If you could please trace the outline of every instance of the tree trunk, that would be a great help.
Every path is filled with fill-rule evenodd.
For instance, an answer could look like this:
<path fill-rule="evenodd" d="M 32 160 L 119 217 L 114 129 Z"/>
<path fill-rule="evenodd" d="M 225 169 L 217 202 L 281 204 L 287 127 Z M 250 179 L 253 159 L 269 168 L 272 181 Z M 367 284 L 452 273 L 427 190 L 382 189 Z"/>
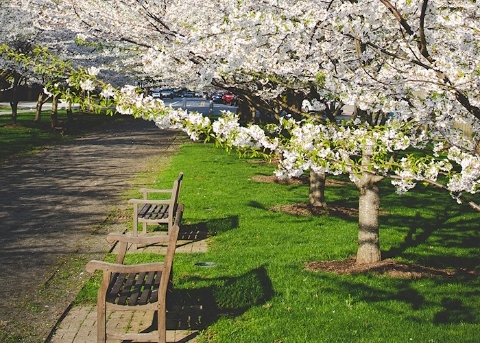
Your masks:
<path fill-rule="evenodd" d="M 66 113 L 67 117 L 67 121 L 69 125 L 73 125 L 73 120 L 74 122 L 73 115 L 72 104 L 70 101 L 67 105 Z"/>
<path fill-rule="evenodd" d="M 12 110 L 11 121 L 12 126 L 17 124 L 18 108 L 18 102 L 19 104 L 18 97 L 18 88 L 20 83 L 21 77 L 16 73 L 15 72 L 13 76 L 12 95 L 10 101 L 10 105 Z"/>
<path fill-rule="evenodd" d="M 293 117 L 297 120 L 301 120 L 303 116 L 299 114 L 299 111 L 301 111 L 301 106 L 302 102 L 304 99 L 305 95 L 301 92 L 296 92 L 291 89 L 287 89 L 286 94 L 286 101 L 288 105 L 289 108 L 294 108 L 298 111 L 296 115 L 295 113 Z"/>
<path fill-rule="evenodd" d="M 311 170 L 309 180 L 310 180 L 309 195 L 309 205 L 313 207 L 321 207 L 326 208 L 325 195 L 325 189 L 326 177 L 325 173 L 317 173 Z"/>
<path fill-rule="evenodd" d="M 37 98 L 36 111 L 34 121 L 36 122 L 40 122 L 41 120 L 41 113 L 43 105 L 45 101 L 43 92 L 40 92 Z"/>
<path fill-rule="evenodd" d="M 71 134 L 74 130 L 75 125 L 74 122 L 73 111 L 72 109 L 73 107 L 71 102 L 68 102 L 66 112 L 67 119 L 66 122 L 64 129 L 64 133 L 69 134 Z"/>
<path fill-rule="evenodd" d="M 239 98 L 239 105 L 237 111 L 239 118 L 240 123 L 243 125 L 253 124 L 255 121 L 255 109 L 251 103 L 251 99 L 247 96 L 243 96 Z"/>
<path fill-rule="evenodd" d="M 52 98 L 52 108 L 50 117 L 51 127 L 53 129 L 58 126 L 58 114 L 57 109 L 58 111 L 58 100 L 57 96 L 54 95 Z"/>
<path fill-rule="evenodd" d="M 375 183 L 367 181 L 367 182 L 359 188 L 359 220 L 358 247 L 356 264 L 365 264 L 377 262 L 381 260 L 381 255 L 379 239 L 379 224 L 378 220 L 380 200 L 379 194 L 379 190 Z"/>
<path fill-rule="evenodd" d="M 16 125 L 17 124 L 18 108 L 18 101 L 14 100 L 12 100 L 11 102 L 10 100 L 11 110 L 12 108 L 11 123 L 12 125 Z"/>
<path fill-rule="evenodd" d="M 359 190 L 359 217 L 358 246 L 356 264 L 368 264 L 377 262 L 381 260 L 381 254 L 379 236 L 379 212 L 380 202 L 379 189 L 376 184 L 383 179 L 382 177 L 371 174 L 368 170 L 372 154 L 372 149 L 371 147 L 364 150 L 362 156 L 362 164 L 363 172 L 360 180 L 356 183 Z"/>

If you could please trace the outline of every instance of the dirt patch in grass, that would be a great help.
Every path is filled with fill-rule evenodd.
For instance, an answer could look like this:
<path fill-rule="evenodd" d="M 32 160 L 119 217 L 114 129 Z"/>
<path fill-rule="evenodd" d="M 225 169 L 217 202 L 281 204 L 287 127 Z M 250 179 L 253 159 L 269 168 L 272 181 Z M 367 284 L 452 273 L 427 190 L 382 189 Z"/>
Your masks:
<path fill-rule="evenodd" d="M 3 126 L 4 128 L 15 129 L 23 129 L 26 127 L 16 124 L 8 124 Z"/>
<path fill-rule="evenodd" d="M 323 216 L 328 215 L 352 217 L 358 217 L 358 208 L 347 207 L 338 205 L 329 205 L 325 207 L 320 207 L 312 206 L 307 203 L 295 203 L 297 204 L 280 205 L 274 206 L 269 209 L 273 211 L 288 213 L 293 215 L 302 216 Z M 252 177 L 252 180 L 258 182 L 283 184 L 287 185 L 308 184 L 309 180 L 308 176 L 303 176 L 295 178 L 280 179 L 274 175 L 259 175 Z M 344 185 L 349 183 L 347 182 L 327 178 L 326 183 L 326 187 Z"/>
<path fill-rule="evenodd" d="M 291 178 L 281 179 L 277 177 L 274 175 L 256 175 L 251 178 L 253 181 L 267 183 L 289 184 L 306 184 L 309 182 L 308 178 L 304 176 L 296 178 Z"/>
<path fill-rule="evenodd" d="M 342 217 L 358 217 L 358 209 L 354 208 L 334 205 L 335 206 L 318 207 L 312 206 L 307 203 L 296 203 L 298 204 L 278 205 L 274 206 L 270 208 L 271 211 L 282 212 L 294 215 L 301 216 L 328 216 L 330 215 Z"/>

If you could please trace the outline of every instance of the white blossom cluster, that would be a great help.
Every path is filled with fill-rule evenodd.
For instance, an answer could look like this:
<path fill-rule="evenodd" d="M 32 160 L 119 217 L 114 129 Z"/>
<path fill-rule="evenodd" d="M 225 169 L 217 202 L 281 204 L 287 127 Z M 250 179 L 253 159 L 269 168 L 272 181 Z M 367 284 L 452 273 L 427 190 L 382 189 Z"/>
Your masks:
<path fill-rule="evenodd" d="M 335 174 L 348 173 L 354 183 L 365 168 L 361 163 L 368 155 L 370 172 L 380 176 L 392 176 L 399 193 L 407 191 L 420 181 L 444 182 L 450 191 L 476 193 L 479 189 L 480 69 L 480 1 L 440 0 L 426 2 L 417 0 L 382 1 L 378 0 L 344 1 L 283 0 L 274 2 L 250 0 L 203 2 L 188 0 L 143 1 L 123 0 L 62 0 L 32 0 L 28 8 L 37 14 L 37 23 L 51 30 L 61 27 L 89 38 L 95 36 L 111 42 L 129 42 L 137 47 L 136 53 L 130 54 L 130 66 L 141 65 L 143 70 L 134 69 L 140 74 L 160 79 L 173 86 L 190 85 L 200 87 L 216 82 L 246 90 L 266 99 L 278 97 L 286 89 L 308 92 L 314 86 L 322 99 L 340 101 L 370 113 L 393 113 L 395 117 L 382 126 L 366 124 L 362 119 L 344 126 L 287 120 L 280 122 L 278 131 L 288 130 L 290 139 L 274 138 L 258 126 L 241 127 L 235 115 L 229 113 L 213 123 L 197 114 L 165 108 L 162 102 L 155 101 L 127 87 L 114 96 L 119 111 L 155 120 L 159 127 L 183 127 L 192 139 L 200 139 L 204 135 L 215 138 L 222 144 L 241 148 L 266 149 L 278 153 L 282 158 L 278 175 L 295 176 L 309 169 Z M 459 124 L 471 127 L 471 134 L 460 133 Z M 86 91 L 93 88 L 86 79 L 80 86 Z M 103 95 L 112 97 L 111 91 L 104 90 Z"/>

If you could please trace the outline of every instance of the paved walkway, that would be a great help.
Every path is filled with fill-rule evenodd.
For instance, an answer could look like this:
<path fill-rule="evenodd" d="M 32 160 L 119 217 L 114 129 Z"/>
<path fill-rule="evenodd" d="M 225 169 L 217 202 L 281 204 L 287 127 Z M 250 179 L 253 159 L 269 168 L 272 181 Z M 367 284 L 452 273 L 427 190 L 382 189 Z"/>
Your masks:
<path fill-rule="evenodd" d="M 96 343 L 96 307 L 76 307 L 71 310 L 61 325 L 55 336 L 51 339 L 50 343 Z M 112 313 L 107 322 L 107 330 L 112 327 L 116 327 L 116 331 L 133 332 L 140 332 L 144 330 L 148 330 L 155 318 L 153 312 L 136 311 L 118 311 Z M 187 343 L 192 343 L 196 342 L 197 331 L 185 330 L 167 330 L 167 342 Z M 108 340 L 108 343 L 121 343 L 121 340 Z"/>
<path fill-rule="evenodd" d="M 0 291 L 0 337 L 5 336 L 4 342 L 39 342 L 48 338 L 57 339 L 61 328 L 74 327 L 78 330 L 73 339 L 79 341 L 86 324 L 65 324 L 78 311 L 92 311 L 74 308 L 66 311 L 89 276 L 85 271 L 85 263 L 92 259 L 101 259 L 111 247 L 105 242 L 105 235 L 109 232 L 124 232 L 129 219 L 125 214 L 128 205 L 123 192 L 154 183 L 153 174 L 165 165 L 185 140 L 185 136 L 175 131 L 160 131 L 153 123 L 126 117 L 124 122 L 106 128 L 95 133 L 59 145 L 46 147 L 39 154 L 0 163 L 0 261 L 2 280 Z M 147 172 L 152 178 L 141 183 L 133 176 Z M 55 335 L 49 336 L 59 320 L 63 318 Z M 86 336 L 84 342 L 95 342 Z M 196 246 L 190 243 L 190 249 Z"/>

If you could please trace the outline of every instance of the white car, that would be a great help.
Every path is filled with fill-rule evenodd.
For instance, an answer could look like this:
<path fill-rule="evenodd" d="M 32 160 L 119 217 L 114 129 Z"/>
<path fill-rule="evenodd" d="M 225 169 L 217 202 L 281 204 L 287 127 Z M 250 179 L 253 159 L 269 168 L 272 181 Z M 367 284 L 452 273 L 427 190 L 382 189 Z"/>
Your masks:
<path fill-rule="evenodd" d="M 152 90 L 151 92 L 150 90 L 150 96 L 152 96 L 154 98 L 161 98 L 161 94 L 160 91 L 156 90 Z"/>
<path fill-rule="evenodd" d="M 302 102 L 301 110 L 305 113 L 312 112 L 316 112 L 325 110 L 325 105 L 316 99 L 314 99 L 310 102 L 308 99 L 304 99 Z"/>
<path fill-rule="evenodd" d="M 173 89 L 167 88 L 160 90 L 160 97 L 163 98 L 169 98 L 173 99 L 174 97 L 174 93 Z"/>

